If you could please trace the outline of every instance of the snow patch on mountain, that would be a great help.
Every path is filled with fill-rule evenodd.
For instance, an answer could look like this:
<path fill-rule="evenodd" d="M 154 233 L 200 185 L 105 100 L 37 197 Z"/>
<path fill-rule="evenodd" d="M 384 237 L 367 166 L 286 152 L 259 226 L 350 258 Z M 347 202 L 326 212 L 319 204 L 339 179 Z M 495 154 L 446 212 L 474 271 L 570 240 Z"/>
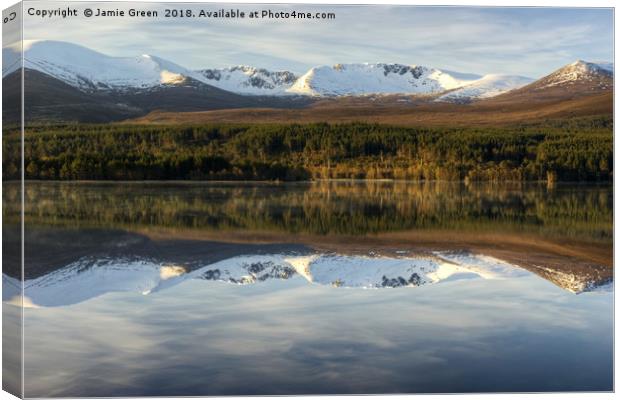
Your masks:
<path fill-rule="evenodd" d="M 234 67 L 219 69 L 207 69 L 196 71 L 211 85 L 221 89 L 241 94 L 260 95 L 283 95 L 287 94 L 287 90 L 295 83 L 297 77 L 294 73 L 287 71 L 271 71 L 261 68 L 257 68 L 249 66 L 236 66 Z"/>
<path fill-rule="evenodd" d="M 313 68 L 298 79 L 288 92 L 311 96 L 353 96 L 377 94 L 440 95 L 438 101 L 461 101 L 491 97 L 523 86 L 533 81 L 529 78 L 518 76 L 492 74 L 484 76 L 447 71 L 419 66 L 410 66 L 399 64 L 338 64 L 332 67 L 325 66 Z"/>
<path fill-rule="evenodd" d="M 97 90 L 137 88 L 147 88 L 164 84 L 178 84 L 184 82 L 188 77 L 200 80 L 200 75 L 174 63 L 155 56 L 147 55 L 135 57 L 111 57 L 78 45 L 65 42 L 42 40 L 38 40 L 24 41 L 24 67 L 41 72 L 56 78 L 72 86 L 85 90 Z M 3 71 L 3 77 L 19 68 L 19 64 Z M 3 56 L 8 53 L 17 51 L 12 48 L 4 48 Z"/>
<path fill-rule="evenodd" d="M 466 85 L 451 91 L 439 97 L 437 101 L 457 101 L 473 99 L 480 99 L 493 97 L 498 95 L 524 86 L 534 81 L 533 79 L 521 76 L 491 74 L 483 77 Z"/>
<path fill-rule="evenodd" d="M 337 64 L 333 66 L 324 66 L 312 68 L 305 74 L 299 78 L 288 92 L 312 96 L 333 96 L 379 94 L 432 94 L 456 88 L 471 81 L 460 79 L 442 71 L 421 66 L 410 66 L 399 64 L 385 64 L 381 63 L 367 64 Z"/>

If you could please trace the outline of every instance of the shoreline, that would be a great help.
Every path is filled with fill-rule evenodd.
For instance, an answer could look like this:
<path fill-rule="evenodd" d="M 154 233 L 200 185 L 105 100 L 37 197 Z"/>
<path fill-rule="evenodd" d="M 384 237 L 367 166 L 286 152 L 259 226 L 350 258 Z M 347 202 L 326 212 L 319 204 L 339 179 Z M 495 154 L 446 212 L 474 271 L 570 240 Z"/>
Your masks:
<path fill-rule="evenodd" d="M 548 186 L 565 185 L 598 185 L 613 186 L 613 180 L 607 181 L 602 180 L 598 181 L 562 181 L 562 180 L 550 182 L 546 180 L 481 180 L 477 181 L 465 180 L 417 180 L 395 179 L 326 179 L 301 180 L 190 180 L 184 179 L 154 180 L 62 180 L 24 179 L 23 182 L 40 183 L 92 184 L 132 184 L 130 183 L 143 184 L 153 183 L 162 184 L 172 184 L 176 183 L 181 184 L 302 184 L 328 182 L 341 183 L 367 183 L 365 182 L 381 183 L 442 184 L 454 184 L 459 183 L 468 186 L 482 184 L 505 185 L 536 184 Z M 22 180 L 7 179 L 3 179 L 3 183 L 21 183 Z"/>

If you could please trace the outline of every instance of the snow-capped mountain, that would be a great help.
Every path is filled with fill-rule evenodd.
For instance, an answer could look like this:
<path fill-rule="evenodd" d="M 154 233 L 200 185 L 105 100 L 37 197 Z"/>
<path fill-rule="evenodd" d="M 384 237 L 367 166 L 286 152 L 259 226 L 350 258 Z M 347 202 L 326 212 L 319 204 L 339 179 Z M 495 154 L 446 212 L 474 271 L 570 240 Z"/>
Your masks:
<path fill-rule="evenodd" d="M 585 81 L 591 82 L 594 85 L 608 86 L 607 80 L 613 77 L 613 63 L 599 63 L 587 62 L 582 60 L 578 60 L 557 70 L 551 74 L 541 79 L 540 83 L 549 87 L 563 85 L 570 85 Z"/>
<path fill-rule="evenodd" d="M 342 64 L 314 67 L 300 77 L 289 71 L 271 71 L 250 66 L 239 66 L 221 69 L 205 69 L 194 71 L 160 57 L 149 55 L 130 57 L 112 57 L 73 43 L 45 40 L 32 40 L 23 42 L 24 67 L 49 75 L 83 91 L 141 89 L 146 89 L 164 85 L 183 85 L 189 79 L 237 94 L 278 96 L 287 95 L 318 96 L 357 96 L 371 94 L 439 95 L 445 92 L 452 91 L 445 99 L 484 98 L 512 89 L 526 81 L 522 78 L 498 75 L 482 77 L 478 75 L 452 72 L 422 66 L 395 64 Z M 19 48 L 7 47 L 2 50 L 5 61 L 3 77 L 19 68 Z"/>
<path fill-rule="evenodd" d="M 104 90 L 115 89 L 148 88 L 164 84 L 177 84 L 182 83 L 188 78 L 200 79 L 200 75 L 174 63 L 155 56 L 147 55 L 132 57 L 112 57 L 72 43 L 44 40 L 46 41 L 24 41 L 24 67 L 44 73 L 82 90 Z M 7 59 L 15 59 L 20 53 L 13 48 L 3 48 L 3 56 Z M 19 63 L 14 63 L 8 68 L 3 70 L 3 77 L 19 68 Z"/>
<path fill-rule="evenodd" d="M 583 92 L 587 92 L 597 90 L 608 90 L 613 88 L 613 74 L 614 68 L 613 63 L 605 62 L 597 63 L 579 60 L 567 65 L 540 79 L 528 86 L 524 88 L 537 90 L 548 89 L 563 89 L 567 90 L 574 89 Z"/>
<path fill-rule="evenodd" d="M 613 84 L 613 64 L 576 61 L 533 83 L 528 77 L 494 74 L 484 76 L 461 73 L 415 65 L 377 63 L 373 64 L 337 64 L 333 66 L 316 66 L 300 76 L 288 71 L 271 71 L 250 66 L 241 66 L 219 69 L 203 69 L 195 71 L 156 56 L 146 55 L 131 57 L 112 57 L 73 43 L 44 40 L 32 40 L 23 42 L 24 66 L 55 78 L 84 92 L 137 89 L 148 89 L 164 86 L 200 85 L 204 88 L 215 87 L 234 94 L 276 96 L 293 95 L 311 97 L 386 95 L 394 94 L 426 96 L 439 101 L 460 102 L 493 97 L 525 86 L 534 85 L 539 89 L 588 84 L 591 90 L 611 88 Z M 19 68 L 20 49 L 13 46 L 3 47 L 3 77 Z"/>
<path fill-rule="evenodd" d="M 493 102 L 530 104 L 534 102 L 539 102 L 563 100 L 592 95 L 609 94 L 613 91 L 614 69 L 613 63 L 601 62 L 596 63 L 578 60 L 560 68 L 553 72 L 531 83 L 514 90 L 493 97 Z"/>
<path fill-rule="evenodd" d="M 413 287 L 463 279 L 513 279 L 532 275 L 532 273 L 513 264 L 488 256 L 466 252 L 437 252 L 431 255 L 399 257 L 378 256 L 374 255 L 358 256 L 335 254 L 294 255 L 288 254 L 251 254 L 233 257 L 192 269 L 177 265 L 172 265 L 154 260 L 104 259 L 82 259 L 49 274 L 25 281 L 24 307 L 51 307 L 75 304 L 112 292 L 133 292 L 148 295 L 179 284 L 188 279 L 211 281 L 242 285 L 255 284 L 269 280 L 303 279 L 310 284 L 324 285 L 340 288 L 374 289 L 404 287 Z M 545 269 L 544 273 L 537 273 L 546 279 L 574 293 L 597 290 L 604 290 L 612 284 L 606 281 L 602 287 L 597 281 L 560 271 Z M 3 302 L 14 303 L 19 301 L 19 281 L 3 274 Z"/>
<path fill-rule="evenodd" d="M 534 79 L 520 76 L 490 74 L 479 79 L 440 96 L 437 101 L 445 101 L 456 102 L 464 100 L 490 98 L 498 95 L 524 86 L 532 82 Z"/>
<path fill-rule="evenodd" d="M 288 89 L 294 84 L 298 77 L 294 73 L 287 71 L 269 71 L 265 69 L 248 66 L 235 66 L 235 67 L 220 69 L 208 69 L 197 71 L 211 85 L 221 89 L 241 94 L 260 95 L 282 95 L 286 94 Z"/>
<path fill-rule="evenodd" d="M 530 83 L 532 79 L 524 77 L 507 75 L 489 75 L 483 76 L 458 73 L 420 66 L 410 66 L 399 64 L 380 64 L 339 64 L 332 67 L 319 67 L 313 68 L 295 82 L 288 92 L 313 96 L 337 96 L 348 95 L 352 96 L 376 94 L 441 95 L 439 99 L 445 101 L 458 101 L 490 97 L 494 96 Z"/>
<path fill-rule="evenodd" d="M 333 96 L 379 94 L 418 94 L 423 95 L 434 94 L 453 89 L 463 86 L 474 81 L 474 79 L 460 79 L 448 73 L 435 69 L 419 66 L 410 66 L 399 64 L 341 64 L 311 68 L 308 72 L 299 78 L 288 91 L 292 93 L 314 96 Z"/>
<path fill-rule="evenodd" d="M 501 75 L 488 75 L 483 77 L 478 75 L 443 71 L 421 66 L 410 66 L 399 64 L 343 64 L 315 67 L 300 77 L 289 71 L 278 71 L 274 72 L 248 66 L 240 66 L 222 69 L 210 69 L 197 71 L 207 79 L 210 85 L 229 91 L 241 94 L 262 95 L 284 95 L 291 94 L 318 97 L 377 95 L 388 94 L 423 95 L 434 95 L 452 91 L 441 99 L 447 101 L 490 97 L 530 83 L 532 79 L 517 76 Z"/>

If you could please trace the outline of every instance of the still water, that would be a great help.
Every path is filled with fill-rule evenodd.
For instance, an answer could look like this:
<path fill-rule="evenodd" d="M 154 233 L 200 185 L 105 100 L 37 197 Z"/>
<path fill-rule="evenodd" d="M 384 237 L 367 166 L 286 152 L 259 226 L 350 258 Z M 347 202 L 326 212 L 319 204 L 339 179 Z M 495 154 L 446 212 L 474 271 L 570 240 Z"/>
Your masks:
<path fill-rule="evenodd" d="M 612 190 L 611 186 L 465 185 L 456 183 L 330 182 L 299 184 L 208 183 L 149 184 L 27 183 L 25 193 L 25 393 L 27 397 L 175 395 L 573 391 L 612 391 L 613 357 Z M 3 273 L 4 319 L 18 320 L 18 274 L 9 262 Z M 14 221 L 18 187 L 4 184 L 5 221 Z M 16 233 L 9 223 L 4 232 L 6 248 Z"/>

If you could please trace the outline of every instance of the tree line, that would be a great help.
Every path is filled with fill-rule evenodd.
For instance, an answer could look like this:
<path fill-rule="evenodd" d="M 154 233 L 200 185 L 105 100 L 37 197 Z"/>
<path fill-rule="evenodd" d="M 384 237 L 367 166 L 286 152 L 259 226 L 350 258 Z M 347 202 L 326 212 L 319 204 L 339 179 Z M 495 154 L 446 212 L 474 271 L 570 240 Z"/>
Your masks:
<path fill-rule="evenodd" d="M 27 179 L 60 180 L 255 180 L 382 179 L 494 181 L 513 180 L 581 181 L 607 181 L 612 179 L 613 165 L 613 136 L 611 118 L 589 118 L 503 128 L 414 128 L 361 123 L 330 124 L 326 123 L 302 124 L 218 124 L 195 126 L 88 125 L 84 124 L 30 127 L 26 130 L 24 140 L 24 174 Z M 15 132 L 5 132 L 3 147 L 3 179 L 18 179 L 20 174 L 20 134 Z"/>

